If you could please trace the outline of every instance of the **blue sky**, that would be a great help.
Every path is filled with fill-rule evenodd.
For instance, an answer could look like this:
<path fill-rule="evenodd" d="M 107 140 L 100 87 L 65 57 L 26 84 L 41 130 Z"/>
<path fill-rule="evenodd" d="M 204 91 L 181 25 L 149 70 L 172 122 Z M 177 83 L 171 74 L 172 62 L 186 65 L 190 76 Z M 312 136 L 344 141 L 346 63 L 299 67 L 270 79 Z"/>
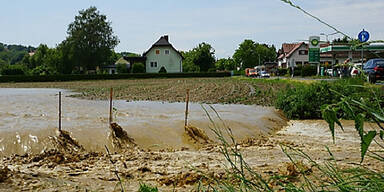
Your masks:
<path fill-rule="evenodd" d="M 217 58 L 232 56 L 240 43 L 245 39 L 251 39 L 255 42 L 273 44 L 279 48 L 283 42 L 295 42 L 306 39 L 310 36 L 322 33 L 333 33 L 331 29 L 323 25 L 299 11 L 278 0 L 161 0 L 72 0 L 61 1 L 43 0 L 19 0 L 15 1 L 3 0 L 0 9 L 0 42 L 8 44 L 19 44 L 37 46 L 41 43 L 46 44 L 50 47 L 54 47 L 67 37 L 66 31 L 69 23 L 73 21 L 79 10 L 95 6 L 111 21 L 114 32 L 120 38 L 120 43 L 115 50 L 143 53 L 161 36 L 167 33 L 170 37 L 170 41 L 177 49 L 186 51 L 191 49 L 201 42 L 210 43 L 215 49 Z M 293 2 L 326 21 L 354 38 L 363 28 L 370 32 L 372 40 L 384 39 L 384 0 L 293 0 Z M 328 38 L 332 39 L 341 35 L 335 35 Z M 325 40 L 325 36 L 320 37 Z"/>

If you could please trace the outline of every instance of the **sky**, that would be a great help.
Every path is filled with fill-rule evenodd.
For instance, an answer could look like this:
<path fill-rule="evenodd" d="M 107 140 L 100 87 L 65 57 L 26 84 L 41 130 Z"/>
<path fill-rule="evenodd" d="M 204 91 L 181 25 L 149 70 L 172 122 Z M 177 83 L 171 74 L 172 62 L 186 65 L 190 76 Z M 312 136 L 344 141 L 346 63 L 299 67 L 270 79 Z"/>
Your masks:
<path fill-rule="evenodd" d="M 279 49 L 282 43 L 290 43 L 306 40 L 313 35 L 319 35 L 323 41 L 326 37 L 320 33 L 329 34 L 334 33 L 332 29 L 322 24 L 298 10 L 279 0 L 158 0 L 67 0 L 63 1 L 45 0 L 19 0 L 15 1 L 9 0 L 2 0 L 0 8 L 0 42 L 7 44 L 18 44 L 36 46 L 40 44 L 46 44 L 50 47 L 54 47 L 66 38 L 68 25 L 72 22 L 80 10 L 96 6 L 101 14 L 106 15 L 120 41 L 115 50 L 119 52 L 126 51 L 142 54 L 163 35 L 168 34 L 170 41 L 177 50 L 187 51 L 192 49 L 202 42 L 210 43 L 215 50 L 217 58 L 231 57 L 241 42 L 248 38 L 259 43 L 273 44 Z M 359 32 L 364 29 L 370 33 L 370 40 L 384 40 L 384 0 L 293 0 L 291 1 L 352 37 L 356 38 Z M 343 35 L 338 34 L 327 37 L 331 40 Z"/>

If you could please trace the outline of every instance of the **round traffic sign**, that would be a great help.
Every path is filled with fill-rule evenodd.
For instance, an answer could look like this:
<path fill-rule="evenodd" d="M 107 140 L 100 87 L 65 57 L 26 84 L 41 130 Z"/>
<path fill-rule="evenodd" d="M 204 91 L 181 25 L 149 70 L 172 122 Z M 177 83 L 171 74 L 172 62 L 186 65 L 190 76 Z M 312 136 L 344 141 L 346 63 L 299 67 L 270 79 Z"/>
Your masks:
<path fill-rule="evenodd" d="M 358 34 L 358 38 L 360 42 L 367 42 L 369 40 L 370 34 L 366 31 L 363 29 L 363 31 L 362 31 Z"/>

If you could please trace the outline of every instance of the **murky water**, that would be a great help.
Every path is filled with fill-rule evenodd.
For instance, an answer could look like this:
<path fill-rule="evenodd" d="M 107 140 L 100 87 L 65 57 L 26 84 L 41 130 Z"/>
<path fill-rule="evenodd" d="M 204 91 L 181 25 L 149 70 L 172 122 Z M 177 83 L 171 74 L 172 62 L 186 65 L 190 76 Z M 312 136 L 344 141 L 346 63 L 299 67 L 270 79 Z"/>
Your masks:
<path fill-rule="evenodd" d="M 28 152 L 41 152 L 48 144 L 48 137 L 54 135 L 58 125 L 58 92 L 63 91 L 62 106 L 62 125 L 63 129 L 71 132 L 73 137 L 88 150 L 97 151 L 104 151 L 104 146 L 109 143 L 107 137 L 109 130 L 108 122 L 109 104 L 108 100 L 102 101 L 85 100 L 69 97 L 72 93 L 66 90 L 52 89 L 26 89 L 0 88 L 0 155 L 16 153 L 21 154 Z M 183 140 L 185 103 L 176 103 L 141 101 L 132 102 L 120 101 L 114 101 L 114 120 L 126 130 L 135 140 L 140 147 L 151 148 L 172 148 L 191 147 Z M 241 105 L 226 105 L 214 104 L 213 106 L 227 125 L 232 128 L 236 138 L 241 140 L 250 137 L 256 137 L 262 134 L 267 134 L 280 127 L 286 122 L 273 108 Z M 215 138 L 209 130 L 210 121 L 200 104 L 192 103 L 190 106 L 189 123 L 205 130 L 210 138 Z M 214 122 L 221 123 L 217 118 Z M 215 116 L 212 111 L 211 116 Z"/>

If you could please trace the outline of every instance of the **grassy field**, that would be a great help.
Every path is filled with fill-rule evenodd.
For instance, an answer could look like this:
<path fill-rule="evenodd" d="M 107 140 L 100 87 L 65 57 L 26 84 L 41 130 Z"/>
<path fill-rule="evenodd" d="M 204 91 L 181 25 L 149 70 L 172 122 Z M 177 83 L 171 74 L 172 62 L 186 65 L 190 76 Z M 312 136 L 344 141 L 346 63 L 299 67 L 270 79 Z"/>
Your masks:
<path fill-rule="evenodd" d="M 190 88 L 190 99 L 192 102 L 211 103 L 240 104 L 255 104 L 259 105 L 272 106 L 276 98 L 278 91 L 286 88 L 290 84 L 301 83 L 299 82 L 292 82 L 288 83 L 288 80 L 278 80 L 252 79 L 241 77 L 227 77 L 225 78 L 190 78 L 168 79 L 143 79 L 121 80 L 76 81 L 70 82 L 52 82 L 30 83 L 0 83 L 0 87 L 25 88 L 59 88 L 72 90 L 79 93 L 74 96 L 86 99 L 99 99 L 103 100 L 108 98 L 110 87 L 114 88 L 114 95 L 116 99 L 132 101 L 133 100 L 146 100 L 159 101 L 180 102 L 184 101 L 186 90 Z"/>

